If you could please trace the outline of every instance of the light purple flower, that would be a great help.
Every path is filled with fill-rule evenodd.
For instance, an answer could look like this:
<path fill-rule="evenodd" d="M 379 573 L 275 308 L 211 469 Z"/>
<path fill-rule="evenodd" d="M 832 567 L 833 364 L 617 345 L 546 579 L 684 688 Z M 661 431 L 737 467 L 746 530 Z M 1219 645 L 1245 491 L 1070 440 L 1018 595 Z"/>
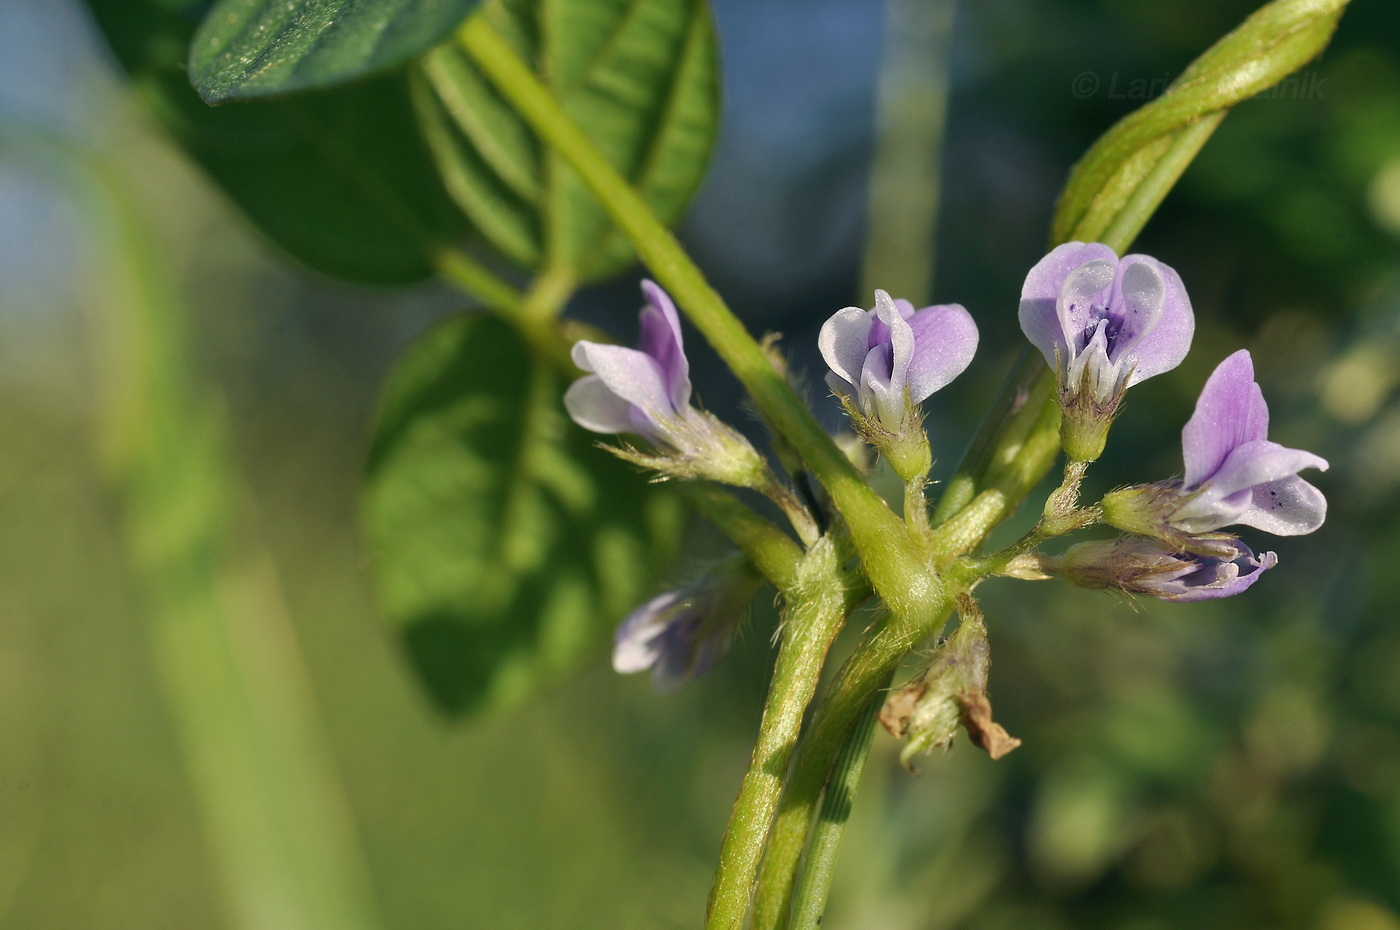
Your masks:
<path fill-rule="evenodd" d="M 640 337 L 638 349 L 579 340 L 572 349 L 573 363 L 589 374 L 573 383 L 565 393 L 564 403 L 572 419 L 582 427 L 600 433 L 634 433 L 656 445 L 685 450 L 687 426 L 697 412 L 690 407 L 691 386 L 678 314 L 669 296 L 650 280 L 641 282 L 647 302 L 639 314 Z"/>
<path fill-rule="evenodd" d="M 1301 535 L 1315 531 L 1326 518 L 1326 499 L 1318 489 L 1297 476 L 1303 468 L 1327 469 L 1329 463 L 1316 455 L 1268 441 L 1268 408 L 1253 375 L 1252 360 L 1247 350 L 1240 350 L 1224 360 L 1206 381 L 1193 415 L 1182 431 L 1185 473 L 1181 488 L 1185 500 L 1167 516 L 1171 526 L 1187 533 L 1204 533 L 1238 523 L 1283 536 Z"/>
<path fill-rule="evenodd" d="M 1216 555 L 1172 552 L 1147 539 L 1126 537 L 1117 540 L 1083 543 L 1071 547 L 1060 560 L 1060 570 L 1066 579 L 1081 586 L 1145 594 L 1165 601 L 1188 602 L 1233 596 L 1249 588 L 1263 572 L 1277 565 L 1277 556 L 1271 551 L 1257 556 L 1242 542 L 1232 539 L 1222 543 Z"/>
<path fill-rule="evenodd" d="M 965 308 L 957 304 L 930 306 L 916 311 L 908 300 L 893 300 L 884 290 L 876 290 L 874 310 L 849 307 L 836 312 L 822 327 L 817 344 L 830 370 L 826 378 L 829 388 L 850 399 L 859 411 L 893 433 L 902 433 L 907 426 L 909 409 L 952 381 L 967 367 L 976 351 L 979 332 Z"/>
<path fill-rule="evenodd" d="M 1024 333 L 1057 372 L 1063 397 L 1087 392 L 1099 405 L 1112 405 L 1125 388 L 1176 367 L 1187 354 L 1195 327 L 1190 301 L 1178 275 L 1171 267 L 1143 254 L 1119 258 L 1109 246 L 1099 243 L 1068 242 L 1054 249 L 1034 266 L 1024 282 L 1018 316 Z"/>
<path fill-rule="evenodd" d="M 654 690 L 669 693 L 708 671 L 728 649 L 739 624 L 747 614 L 749 603 L 764 581 L 742 556 L 734 556 L 710 573 L 677 590 L 666 592 L 638 607 L 617 628 L 612 663 L 617 673 L 628 674 L 651 669 Z"/>

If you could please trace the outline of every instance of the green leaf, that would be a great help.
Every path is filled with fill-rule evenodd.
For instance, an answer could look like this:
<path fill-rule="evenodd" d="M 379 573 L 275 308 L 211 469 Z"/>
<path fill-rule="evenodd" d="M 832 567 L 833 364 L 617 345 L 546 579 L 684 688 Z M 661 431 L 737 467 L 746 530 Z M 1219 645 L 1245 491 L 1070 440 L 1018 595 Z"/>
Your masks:
<path fill-rule="evenodd" d="M 366 75 L 382 73 L 412 60 L 443 40 L 477 4 L 478 0 L 243 0 L 218 0 L 204 19 L 190 47 L 189 77 L 203 98 L 210 103 L 335 86 Z"/>
<path fill-rule="evenodd" d="M 493 317 L 459 316 L 436 326 L 409 348 L 392 373 L 384 392 L 368 468 L 363 511 L 384 610 L 402 634 L 415 669 L 438 705 L 452 715 L 522 699 L 565 673 L 596 647 L 610 627 L 652 592 L 650 585 L 674 554 L 681 512 L 675 497 L 601 449 L 564 419 L 554 370 L 534 361 L 515 332 Z"/>
<path fill-rule="evenodd" d="M 404 77 L 383 78 L 328 93 L 215 108 L 207 106 L 189 85 L 184 59 L 197 19 L 160 0 L 87 0 L 97 22 L 142 97 L 173 136 L 268 236 L 297 258 L 328 274 L 356 282 L 394 284 L 419 280 L 433 274 L 433 252 L 458 240 L 465 224 L 446 195 L 431 158 L 418 133 Z"/>
<path fill-rule="evenodd" d="M 487 17 L 541 76 L 571 115 L 667 225 L 677 222 L 702 180 L 717 130 L 719 109 L 715 38 L 708 6 L 700 0 L 504 0 L 486 5 L 475 15 Z M 608 277 L 634 260 L 632 249 L 561 157 L 545 148 L 455 43 L 448 43 L 426 56 L 419 69 L 425 85 L 418 97 L 420 119 L 453 198 L 491 244 L 508 258 L 530 269 L 546 264 L 571 269 L 582 281 Z"/>
<path fill-rule="evenodd" d="M 1116 239 L 1126 248 L 1230 107 L 1270 87 L 1317 56 L 1327 44 L 1349 0 L 1275 0 L 1263 6 L 1194 61 L 1162 95 L 1129 114 L 1098 139 L 1072 170 L 1052 221 L 1052 242 Z"/>

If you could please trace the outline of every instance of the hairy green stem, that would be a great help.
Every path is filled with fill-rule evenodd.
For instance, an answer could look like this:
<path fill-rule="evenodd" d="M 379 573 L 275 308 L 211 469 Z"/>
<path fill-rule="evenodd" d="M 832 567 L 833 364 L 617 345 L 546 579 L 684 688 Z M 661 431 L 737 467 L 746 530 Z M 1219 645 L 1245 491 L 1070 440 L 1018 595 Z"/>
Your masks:
<path fill-rule="evenodd" d="M 803 556 L 802 550 L 781 530 L 746 506 L 736 496 L 710 483 L 687 483 L 678 485 L 682 496 L 704 517 L 718 528 L 746 555 L 757 570 L 782 593 L 793 590 L 797 583 L 799 566 Z"/>
<path fill-rule="evenodd" d="M 777 809 L 789 761 L 800 731 L 803 714 L 814 693 L 826 654 L 846 616 L 846 600 L 840 580 L 840 566 L 833 541 L 826 537 L 815 544 L 803 560 L 796 585 L 787 592 L 788 606 L 780 648 L 750 767 L 732 811 L 710 897 L 706 923 L 708 930 L 740 930 L 748 911 L 757 870 L 772 819 Z"/>
<path fill-rule="evenodd" d="M 800 879 L 794 894 L 790 930 L 816 930 L 821 924 L 835 869 L 837 855 L 874 736 L 877 713 L 883 702 L 883 695 L 878 694 L 868 702 L 864 713 L 849 736 L 839 756 L 814 826 Z"/>

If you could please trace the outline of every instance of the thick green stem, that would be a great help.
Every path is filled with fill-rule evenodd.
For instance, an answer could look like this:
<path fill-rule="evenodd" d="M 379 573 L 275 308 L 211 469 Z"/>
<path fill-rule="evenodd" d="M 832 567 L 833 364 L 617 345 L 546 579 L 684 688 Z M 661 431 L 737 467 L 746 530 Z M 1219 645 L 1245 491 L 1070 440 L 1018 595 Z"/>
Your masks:
<path fill-rule="evenodd" d="M 746 389 L 763 415 L 802 458 L 811 472 L 825 487 L 845 521 L 874 586 L 896 615 L 907 615 L 926 626 L 931 623 L 925 608 L 937 586 L 937 579 L 923 562 L 919 546 L 896 516 L 837 447 L 799 397 L 679 245 L 670 231 L 656 219 L 644 200 L 613 167 L 507 42 L 483 16 L 471 16 L 458 32 L 459 41 L 481 70 L 545 143 L 566 159 L 625 235 L 656 278 L 665 286 Z"/>
<path fill-rule="evenodd" d="M 748 910 L 758 866 L 806 708 L 813 695 L 828 650 L 846 615 L 846 600 L 840 581 L 840 567 L 834 544 L 827 537 L 813 546 L 803 561 L 796 587 L 788 593 L 789 607 L 773 677 L 749 771 L 745 777 L 723 840 L 719 865 L 711 892 L 706 927 L 710 930 L 741 930 Z"/>
<path fill-rule="evenodd" d="M 850 734 L 837 762 L 814 826 L 800 881 L 794 894 L 790 930 L 817 930 L 823 919 L 840 845 L 873 738 L 877 713 L 883 702 L 883 696 L 878 694 L 868 702 L 864 714 Z"/>
<path fill-rule="evenodd" d="M 870 636 L 841 669 L 831 691 L 819 707 L 798 754 L 770 836 L 754 906 L 753 930 L 776 930 L 783 925 L 812 818 L 834 764 L 853 729 L 869 702 L 885 687 L 909 650 L 927 635 L 937 634 L 937 629 L 919 636 L 893 621 Z M 951 596 L 938 601 L 939 629 L 952 611 Z"/>

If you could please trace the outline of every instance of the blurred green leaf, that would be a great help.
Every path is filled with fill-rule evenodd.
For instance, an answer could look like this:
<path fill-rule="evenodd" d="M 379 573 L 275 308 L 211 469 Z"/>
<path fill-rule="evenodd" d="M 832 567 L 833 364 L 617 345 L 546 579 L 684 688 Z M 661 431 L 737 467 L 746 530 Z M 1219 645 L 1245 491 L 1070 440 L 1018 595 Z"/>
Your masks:
<path fill-rule="evenodd" d="M 708 5 L 701 0 L 554 0 L 503 0 L 481 10 L 550 86 L 565 108 L 667 225 L 677 221 L 702 181 L 717 130 L 719 111 L 715 38 Z M 634 260 L 633 251 L 571 169 L 554 153 L 540 146 L 533 134 L 454 43 L 437 48 L 420 65 L 425 85 L 417 96 L 421 122 L 452 196 L 490 243 L 517 263 L 532 268 L 544 264 L 572 269 L 582 280 L 606 277 Z"/>
<path fill-rule="evenodd" d="M 1270 87 L 1317 56 L 1330 39 L 1349 0 L 1275 0 L 1264 5 L 1190 64 L 1162 95 L 1129 114 L 1101 136 L 1072 170 L 1053 217 L 1051 240 L 1058 244 L 1072 239 L 1104 241 L 1122 251 L 1132 241 L 1230 107 Z"/>
<path fill-rule="evenodd" d="M 431 275 L 433 251 L 455 241 L 464 232 L 460 216 L 453 210 L 415 125 L 404 77 L 381 78 L 331 92 L 282 101 L 265 101 L 218 108 L 208 107 L 189 85 L 184 56 L 197 21 L 192 14 L 179 12 L 158 0 L 87 0 L 101 29 L 143 98 L 172 135 L 268 236 L 297 258 L 327 274 L 352 281 L 381 284 L 408 283 Z"/>
<path fill-rule="evenodd" d="M 209 103 L 328 87 L 366 75 L 387 71 L 412 59 L 439 43 L 478 4 L 475 0 L 218 0 L 206 15 L 190 48 L 190 80 Z"/>
<path fill-rule="evenodd" d="M 461 315 L 435 327 L 408 349 L 387 382 L 369 461 L 363 516 L 374 554 L 382 604 L 403 635 L 415 669 L 438 705 L 452 715 L 519 700 L 565 673 L 596 646 L 604 631 L 647 595 L 651 581 L 670 561 L 678 537 L 680 510 L 675 497 L 602 450 L 564 420 L 554 371 L 534 361 L 515 332 L 494 318 Z"/>

